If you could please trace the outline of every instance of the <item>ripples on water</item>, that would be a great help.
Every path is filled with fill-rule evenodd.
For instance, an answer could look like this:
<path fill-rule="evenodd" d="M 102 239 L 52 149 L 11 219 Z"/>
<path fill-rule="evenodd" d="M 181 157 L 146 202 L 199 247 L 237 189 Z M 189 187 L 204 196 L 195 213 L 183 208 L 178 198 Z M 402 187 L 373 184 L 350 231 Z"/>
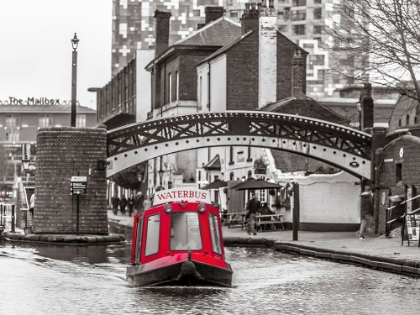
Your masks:
<path fill-rule="evenodd" d="M 418 313 L 417 297 L 420 293 L 420 283 L 417 279 L 355 266 L 281 253 L 266 249 L 244 248 L 226 248 L 227 258 L 234 270 L 233 288 L 181 288 L 177 287 L 139 288 L 131 287 L 125 280 L 125 270 L 130 254 L 130 244 L 88 247 L 28 245 L 3 243 L 0 249 L 0 314 L 29 314 L 33 315 L 58 314 L 239 314 L 412 314 Z"/>

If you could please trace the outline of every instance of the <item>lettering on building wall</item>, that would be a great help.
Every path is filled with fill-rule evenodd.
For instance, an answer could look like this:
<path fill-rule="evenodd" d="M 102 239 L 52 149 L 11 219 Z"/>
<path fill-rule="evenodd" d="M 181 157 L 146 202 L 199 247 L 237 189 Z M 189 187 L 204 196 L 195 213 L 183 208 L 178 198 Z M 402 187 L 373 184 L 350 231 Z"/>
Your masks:
<path fill-rule="evenodd" d="M 0 100 L 0 105 L 53 105 L 71 105 L 71 101 L 68 101 L 43 97 L 37 98 L 33 97 L 29 97 L 26 99 L 21 99 L 13 97 L 9 97 L 9 99 L 7 100 Z M 80 105 L 79 102 L 75 102 L 79 105 Z"/>

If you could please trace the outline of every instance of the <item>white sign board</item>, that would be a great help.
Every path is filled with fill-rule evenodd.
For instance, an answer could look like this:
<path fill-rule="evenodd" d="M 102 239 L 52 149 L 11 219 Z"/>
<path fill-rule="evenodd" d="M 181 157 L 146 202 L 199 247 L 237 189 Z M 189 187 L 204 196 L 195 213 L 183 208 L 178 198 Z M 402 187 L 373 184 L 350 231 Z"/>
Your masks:
<path fill-rule="evenodd" d="M 172 188 L 174 189 L 163 190 L 156 192 L 154 196 L 153 205 L 161 204 L 171 202 L 179 202 L 183 201 L 194 202 L 202 202 L 206 203 L 211 204 L 211 200 L 210 196 L 209 191 L 190 188 Z"/>

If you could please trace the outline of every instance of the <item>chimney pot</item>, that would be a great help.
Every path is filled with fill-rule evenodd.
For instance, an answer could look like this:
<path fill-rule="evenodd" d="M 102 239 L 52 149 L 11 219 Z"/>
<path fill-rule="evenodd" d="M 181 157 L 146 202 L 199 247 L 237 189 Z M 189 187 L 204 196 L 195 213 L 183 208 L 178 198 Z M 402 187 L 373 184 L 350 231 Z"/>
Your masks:
<path fill-rule="evenodd" d="M 256 10 L 256 3 L 251 3 L 252 9 L 251 7 L 251 12 L 255 12 Z"/>
<path fill-rule="evenodd" d="M 262 8 L 262 3 L 258 3 L 258 12 L 261 12 Z"/>
<path fill-rule="evenodd" d="M 249 13 L 250 9 L 250 3 L 245 3 L 245 13 Z"/>

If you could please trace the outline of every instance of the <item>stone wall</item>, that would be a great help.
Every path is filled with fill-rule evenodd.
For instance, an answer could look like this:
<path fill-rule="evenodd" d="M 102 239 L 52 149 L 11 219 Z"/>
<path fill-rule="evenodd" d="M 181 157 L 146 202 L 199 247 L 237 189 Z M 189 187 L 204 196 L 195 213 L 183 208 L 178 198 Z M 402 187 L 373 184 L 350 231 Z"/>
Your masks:
<path fill-rule="evenodd" d="M 98 170 L 98 160 L 106 160 L 106 131 L 105 127 L 97 128 L 79 128 L 61 127 L 59 128 L 44 128 L 39 130 L 37 136 L 37 159 L 36 182 L 35 186 L 36 200 L 33 223 L 34 233 L 75 234 L 77 229 L 76 211 L 77 207 L 77 195 L 71 195 L 71 176 L 87 176 L 87 193 L 79 196 L 79 234 L 108 234 L 106 200 L 106 170 Z"/>

